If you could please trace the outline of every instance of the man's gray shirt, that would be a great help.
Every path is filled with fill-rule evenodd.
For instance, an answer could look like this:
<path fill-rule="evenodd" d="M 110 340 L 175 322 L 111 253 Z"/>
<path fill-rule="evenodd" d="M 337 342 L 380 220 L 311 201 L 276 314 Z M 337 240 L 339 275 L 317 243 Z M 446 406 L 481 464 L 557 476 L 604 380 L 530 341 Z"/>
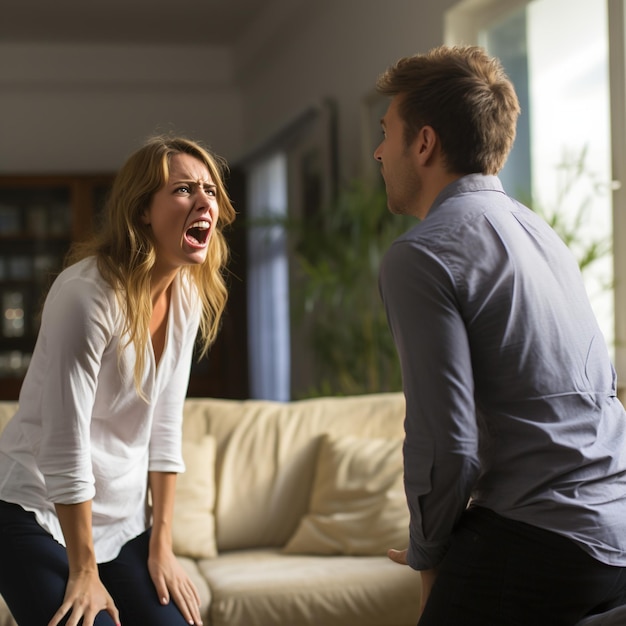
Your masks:
<path fill-rule="evenodd" d="M 436 567 L 447 550 L 452 530 L 470 500 L 503 516 L 555 532 L 570 538 L 600 562 L 626 567 L 626 414 L 616 395 L 616 378 L 605 343 L 588 300 L 576 261 L 561 240 L 541 218 L 506 195 L 497 176 L 468 175 L 447 186 L 438 196 L 427 217 L 395 242 L 384 257 L 379 284 L 402 367 L 406 403 L 405 484 L 411 517 L 408 562 L 415 570 Z"/>

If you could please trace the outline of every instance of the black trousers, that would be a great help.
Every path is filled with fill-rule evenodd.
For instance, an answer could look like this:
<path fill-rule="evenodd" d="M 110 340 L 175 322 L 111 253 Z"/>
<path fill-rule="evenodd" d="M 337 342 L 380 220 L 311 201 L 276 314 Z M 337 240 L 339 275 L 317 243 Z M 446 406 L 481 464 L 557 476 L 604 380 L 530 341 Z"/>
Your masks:
<path fill-rule="evenodd" d="M 46 626 L 63 601 L 69 571 L 66 550 L 38 524 L 33 514 L 16 505 L 0 501 L 0 591 L 19 626 Z M 147 567 L 150 530 L 126 543 L 115 560 L 98 565 L 101 580 L 113 598 L 119 610 L 121 623 L 125 626 L 182 626 L 188 624 L 172 601 L 166 606 L 161 605 Z M 95 626 L 114 626 L 114 622 L 107 612 L 101 611 L 96 617 Z"/>
<path fill-rule="evenodd" d="M 626 603 L 626 568 L 615 567 L 598 562 L 570 540 L 557 534 L 504 518 L 487 509 L 476 507 L 467 510 L 455 531 L 451 547 L 438 569 L 438 575 L 418 626 L 573 626 L 585 616 L 602 612 Z"/>

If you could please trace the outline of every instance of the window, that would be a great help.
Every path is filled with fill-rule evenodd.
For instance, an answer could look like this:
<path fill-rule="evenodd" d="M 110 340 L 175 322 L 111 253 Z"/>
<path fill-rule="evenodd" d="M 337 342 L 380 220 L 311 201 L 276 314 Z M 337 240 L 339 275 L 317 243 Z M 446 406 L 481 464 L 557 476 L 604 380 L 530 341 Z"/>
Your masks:
<path fill-rule="evenodd" d="M 499 57 L 516 88 L 522 108 L 515 145 L 501 178 L 507 192 L 542 213 L 565 239 L 581 265 L 589 297 L 610 349 L 615 350 L 615 312 L 612 245 L 613 231 L 609 73 L 609 43 L 607 4 L 598 0 L 465 0 L 449 11 L 446 17 L 447 43 L 477 43 Z M 595 254 L 594 261 L 587 263 L 589 254 Z"/>
<path fill-rule="evenodd" d="M 288 401 L 290 396 L 289 276 L 285 227 L 279 222 L 287 216 L 287 161 L 284 153 L 278 152 L 256 162 L 249 170 L 247 204 L 251 225 L 248 238 L 248 325 L 251 397 L 282 401 Z"/>
<path fill-rule="evenodd" d="M 312 216 L 333 197 L 336 183 L 335 160 L 335 104 L 330 101 L 324 101 L 305 110 L 244 160 L 247 182 L 248 252 L 248 336 L 250 397 L 286 401 L 312 387 L 311 349 L 306 327 L 291 324 L 292 301 L 291 286 L 301 278 L 294 263 L 293 252 L 294 241 L 290 241 L 289 223 Z"/>

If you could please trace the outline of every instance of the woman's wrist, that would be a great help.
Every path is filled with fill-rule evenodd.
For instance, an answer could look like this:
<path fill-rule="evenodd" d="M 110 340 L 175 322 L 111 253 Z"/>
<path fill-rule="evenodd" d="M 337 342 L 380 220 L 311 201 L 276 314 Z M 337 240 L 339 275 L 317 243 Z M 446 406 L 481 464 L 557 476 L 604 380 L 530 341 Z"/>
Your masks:
<path fill-rule="evenodd" d="M 153 554 L 164 553 L 173 551 L 172 536 L 169 528 L 161 525 L 158 529 L 153 526 L 150 539 L 149 546 L 150 553 Z"/>

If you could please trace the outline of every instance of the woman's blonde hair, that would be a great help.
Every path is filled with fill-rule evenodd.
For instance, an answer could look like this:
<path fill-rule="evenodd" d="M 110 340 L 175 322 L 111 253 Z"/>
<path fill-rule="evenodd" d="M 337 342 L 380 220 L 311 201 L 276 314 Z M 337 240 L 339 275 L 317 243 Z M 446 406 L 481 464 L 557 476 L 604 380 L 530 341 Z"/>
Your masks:
<path fill-rule="evenodd" d="M 216 187 L 216 197 L 219 209 L 218 221 L 209 244 L 206 259 L 202 264 L 185 266 L 181 271 L 186 272 L 196 288 L 202 307 L 200 323 L 201 356 L 205 355 L 216 336 L 227 299 L 227 291 L 224 273 L 229 254 L 222 228 L 235 220 L 235 211 L 228 196 L 224 182 L 227 167 L 224 160 L 208 151 L 198 143 L 185 138 L 154 137 L 128 158 L 115 177 L 105 208 L 103 226 L 90 240 L 75 245 L 68 256 L 66 264 L 72 264 L 88 256 L 95 256 L 102 275 L 115 291 L 124 313 L 125 325 L 123 331 L 129 340 L 123 346 L 134 343 L 137 355 L 134 373 L 135 385 L 141 396 L 141 381 L 145 367 L 145 350 L 149 340 L 149 327 L 152 311 L 150 284 L 152 270 L 156 261 L 156 253 L 151 231 L 142 221 L 142 216 L 151 204 L 154 194 L 168 182 L 171 159 L 176 154 L 192 155 L 206 166 Z"/>

